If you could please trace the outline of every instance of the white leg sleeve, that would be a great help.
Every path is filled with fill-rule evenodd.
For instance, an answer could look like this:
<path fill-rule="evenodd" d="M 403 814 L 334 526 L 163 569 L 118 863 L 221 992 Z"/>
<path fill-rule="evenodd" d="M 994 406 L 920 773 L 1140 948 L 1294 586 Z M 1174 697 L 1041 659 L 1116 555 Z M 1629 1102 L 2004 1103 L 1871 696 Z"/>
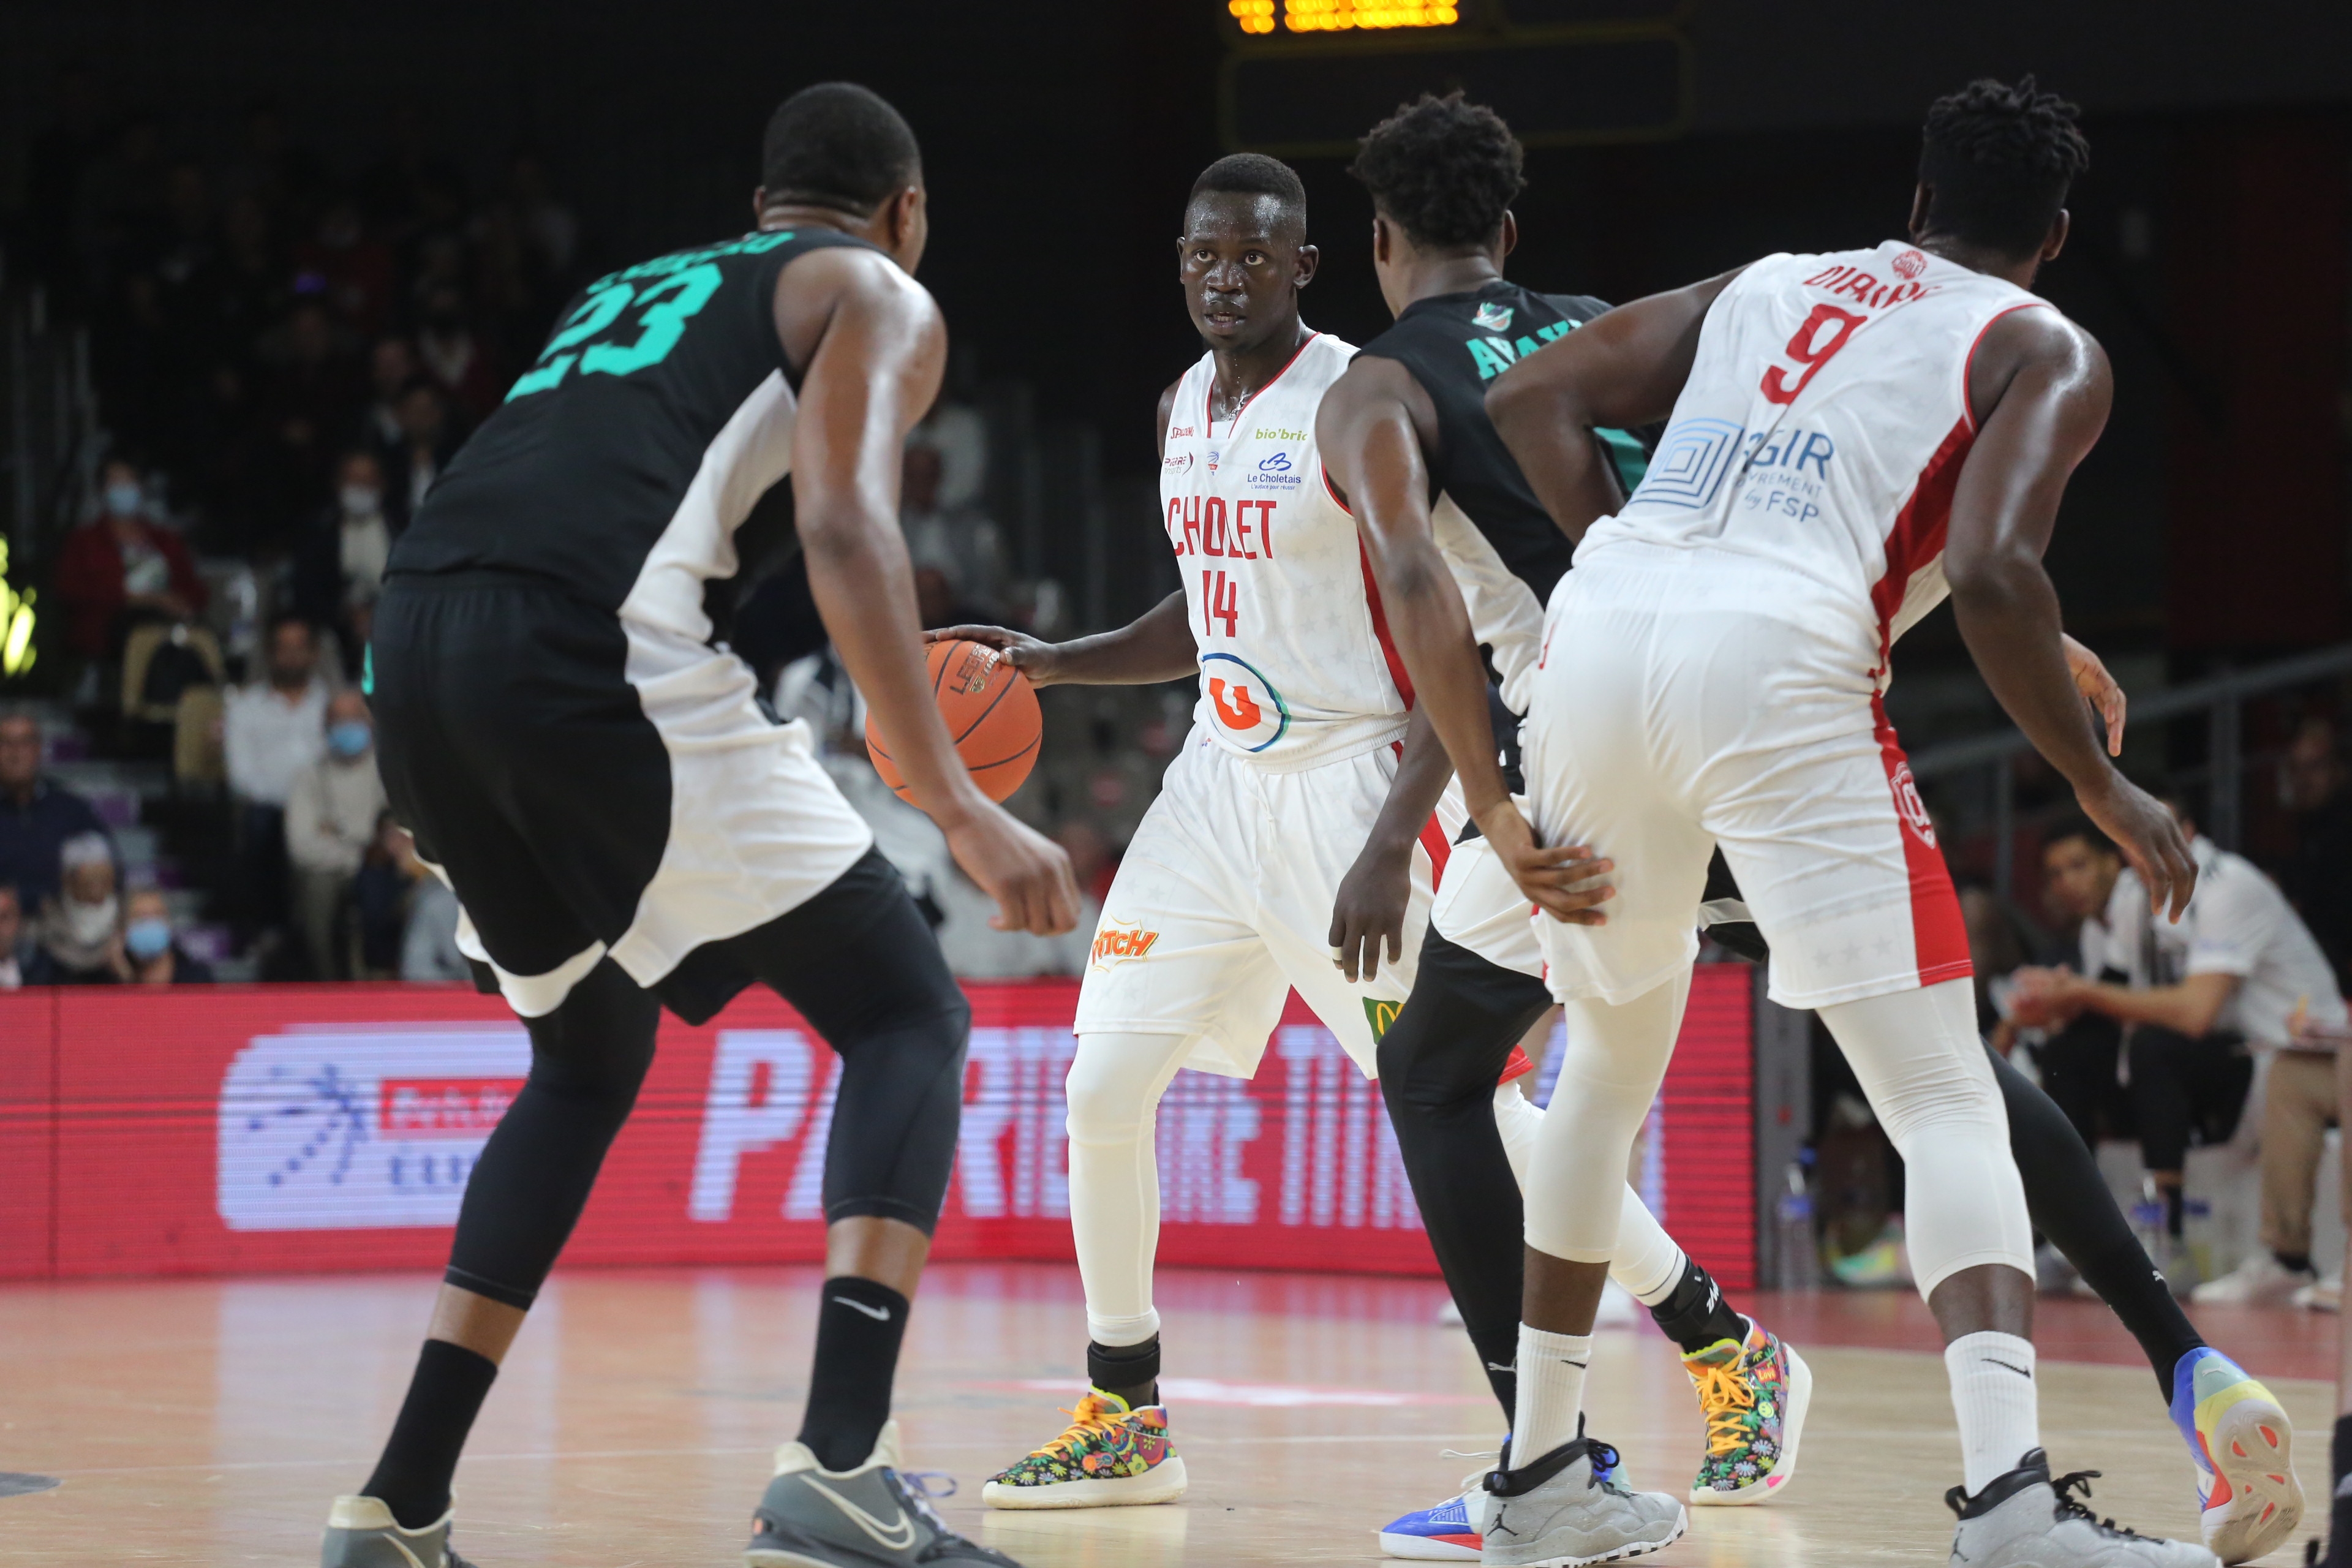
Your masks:
<path fill-rule="evenodd" d="M 1906 1163 L 1907 1245 L 1919 1292 L 1924 1299 L 1954 1272 L 1979 1265 L 2004 1264 L 2033 1275 L 2032 1233 L 2021 1179 L 2011 1152 L 2005 1107 L 1976 1029 L 1972 982 L 1962 977 L 1927 987 L 1823 1006 L 1819 1014 L 1838 1042 L 1890 1141 Z"/>
<path fill-rule="evenodd" d="M 1092 1340 L 1108 1347 L 1144 1343 L 1159 1331 L 1159 1318 L 1152 1303 L 1152 1279 L 1160 1211 L 1154 1135 L 1157 1105 L 1192 1043 L 1184 1035 L 1089 1034 L 1081 1036 L 1066 1083 L 1071 1219 Z"/>
<path fill-rule="evenodd" d="M 1619 1005 L 1592 997 L 1565 1005 L 1567 1045 L 1562 1068 L 1542 1126 L 1526 1188 L 1527 1244 L 1555 1258 L 1579 1262 L 1609 1262 L 1616 1256 L 1622 1204 L 1591 1202 L 1594 1194 L 1622 1192 L 1634 1139 L 1647 1117 L 1673 1049 L 1689 992 L 1690 970 L 1685 966 L 1669 980 Z"/>
<path fill-rule="evenodd" d="M 1643 1203 L 1639 1194 L 1629 1185 L 1624 1187 L 1616 1249 L 1611 1267 L 1611 1279 L 1648 1306 L 1664 1300 L 1678 1281 L 1686 1260 L 1684 1253 Z M 1516 1081 L 1498 1086 L 1495 1098 L 1496 1123 L 1517 1181 L 1525 1193 L 1535 1147 L 1546 1117 L 1543 1110 L 1526 1098 Z"/>

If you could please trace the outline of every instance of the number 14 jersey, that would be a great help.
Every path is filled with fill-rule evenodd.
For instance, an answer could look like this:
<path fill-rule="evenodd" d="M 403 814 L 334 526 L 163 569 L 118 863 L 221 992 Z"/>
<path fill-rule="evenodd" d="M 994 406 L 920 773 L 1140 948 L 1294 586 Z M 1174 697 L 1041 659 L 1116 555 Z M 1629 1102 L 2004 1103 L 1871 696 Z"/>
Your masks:
<path fill-rule="evenodd" d="M 1882 683 L 1891 644 L 1946 595 L 1942 554 L 1954 488 L 1977 434 L 1966 384 L 1974 347 L 1996 319 L 2045 302 L 2016 286 L 1894 240 L 1871 250 L 1768 257 L 1747 268 L 1718 295 L 1704 322 L 1693 368 L 1643 479 L 1617 516 L 1596 521 L 1576 554 L 1578 567 L 1667 550 L 1715 595 L 1829 634 Z"/>
<path fill-rule="evenodd" d="M 1407 722 L 1412 685 L 1391 639 L 1353 520 L 1328 489 L 1314 434 L 1320 397 L 1353 358 L 1353 346 L 1319 332 L 1302 345 L 1286 366 L 1228 420 L 1210 419 L 1214 359 L 1205 353 L 1180 382 L 1165 434 L 1161 481 L 1162 521 L 1181 577 L 1200 661 L 1201 696 L 1195 720 L 1220 746 L 1269 770 L 1289 772 L 1364 752 L 1401 737 Z"/>

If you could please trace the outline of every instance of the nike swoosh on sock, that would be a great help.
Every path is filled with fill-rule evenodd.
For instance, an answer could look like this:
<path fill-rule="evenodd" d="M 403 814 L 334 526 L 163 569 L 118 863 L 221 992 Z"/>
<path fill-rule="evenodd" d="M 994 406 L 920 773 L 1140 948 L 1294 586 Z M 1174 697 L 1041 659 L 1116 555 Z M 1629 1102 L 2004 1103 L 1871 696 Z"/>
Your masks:
<path fill-rule="evenodd" d="M 880 1322 L 887 1322 L 891 1317 L 891 1310 L 886 1307 L 876 1307 L 846 1298 L 835 1297 L 829 1299 L 835 1303 L 848 1307 Z"/>
<path fill-rule="evenodd" d="M 2031 1380 L 2032 1373 L 2027 1369 L 1990 1357 L 1986 1357 L 1988 1363 L 2013 1372 Z"/>

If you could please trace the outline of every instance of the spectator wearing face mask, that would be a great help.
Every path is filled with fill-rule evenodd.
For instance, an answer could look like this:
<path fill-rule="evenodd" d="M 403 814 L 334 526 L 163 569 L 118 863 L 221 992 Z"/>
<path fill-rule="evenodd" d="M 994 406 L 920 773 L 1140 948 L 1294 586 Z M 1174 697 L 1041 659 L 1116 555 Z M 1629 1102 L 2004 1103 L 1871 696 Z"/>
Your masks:
<path fill-rule="evenodd" d="M 130 626 L 147 620 L 190 621 L 202 610 L 207 594 L 187 549 L 176 532 L 158 526 L 148 519 L 146 494 L 140 468 L 126 458 L 115 457 L 103 466 L 100 515 L 71 531 L 60 550 L 55 588 L 66 612 L 65 643 L 70 652 L 84 658 L 104 658 L 119 653 Z"/>
<path fill-rule="evenodd" d="M 187 954 L 179 945 L 167 899 L 159 889 L 146 889 L 132 891 L 124 905 L 124 922 L 116 978 L 123 984 L 210 984 L 215 978 L 209 966 Z"/>
<path fill-rule="evenodd" d="M 372 721 L 365 700 L 358 691 L 347 689 L 330 699 L 325 718 L 326 754 L 295 777 L 287 805 L 286 835 L 296 919 L 315 977 L 321 979 L 349 978 L 348 956 L 339 936 L 354 879 L 375 837 L 379 818 L 388 805 L 374 761 Z"/>
<path fill-rule="evenodd" d="M 313 623 L 332 627 L 341 645 L 345 669 L 357 670 L 372 630 L 373 609 L 379 595 L 394 531 L 385 515 L 382 468 L 373 452 L 355 450 L 345 454 L 338 463 L 335 501 L 310 529 L 296 565 L 297 607 Z"/>
<path fill-rule="evenodd" d="M 0 884 L 16 888 L 26 911 L 36 910 L 58 889 L 62 868 L 61 849 L 70 839 L 93 835 L 105 839 L 103 826 L 89 803 L 42 773 L 43 746 L 39 724 L 29 713 L 0 713 Z"/>
<path fill-rule="evenodd" d="M 121 952 L 117 876 L 111 848 L 104 836 L 89 834 L 68 840 L 62 848 L 63 876 L 58 892 L 44 908 L 37 930 L 37 942 L 51 966 L 54 984 L 104 984 L 118 978 Z"/>

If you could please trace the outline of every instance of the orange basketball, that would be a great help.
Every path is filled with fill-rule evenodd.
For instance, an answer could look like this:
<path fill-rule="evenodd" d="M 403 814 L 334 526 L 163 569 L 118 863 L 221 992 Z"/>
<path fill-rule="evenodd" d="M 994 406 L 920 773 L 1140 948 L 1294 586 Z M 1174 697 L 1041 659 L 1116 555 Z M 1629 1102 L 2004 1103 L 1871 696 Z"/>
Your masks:
<path fill-rule="evenodd" d="M 944 641 L 929 646 L 927 662 L 937 706 L 958 752 L 973 780 L 992 801 L 1002 802 L 1017 791 L 1034 765 L 1042 737 L 1042 715 L 1034 687 L 998 651 L 971 641 Z M 869 714 L 866 736 L 870 758 L 882 780 L 903 800 L 912 798 Z"/>

